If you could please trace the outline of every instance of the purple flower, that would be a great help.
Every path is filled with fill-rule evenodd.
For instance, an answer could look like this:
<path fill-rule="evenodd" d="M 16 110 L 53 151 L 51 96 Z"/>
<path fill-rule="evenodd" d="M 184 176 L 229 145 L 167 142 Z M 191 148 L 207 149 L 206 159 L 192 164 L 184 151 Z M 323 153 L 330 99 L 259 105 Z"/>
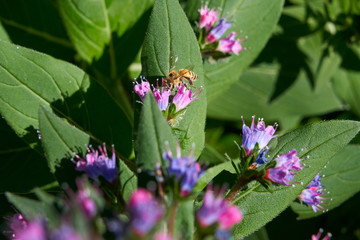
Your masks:
<path fill-rule="evenodd" d="M 171 94 L 171 90 L 168 89 L 163 86 L 164 81 L 162 79 L 162 86 L 160 89 L 158 85 L 157 88 L 153 87 L 153 93 L 155 97 L 159 107 L 161 111 L 165 111 L 167 108 L 169 104 L 169 98 Z"/>
<path fill-rule="evenodd" d="M 13 239 L 16 235 L 16 233 L 18 233 L 26 229 L 28 224 L 24 217 L 23 218 L 22 214 L 16 214 L 9 218 L 5 218 L 7 221 L 7 223 L 9 230 L 4 231 L 4 233 L 9 239 Z"/>
<path fill-rule="evenodd" d="M 265 122 L 261 119 L 259 119 L 257 124 L 256 127 L 254 121 L 255 117 L 253 115 L 252 120 L 251 127 L 246 126 L 243 117 L 243 129 L 242 146 L 245 150 L 247 155 L 249 156 L 257 143 L 259 144 L 259 146 L 260 150 L 267 146 L 271 139 L 277 137 L 277 135 L 274 136 L 277 127 L 276 123 L 274 126 L 267 126 L 265 129 Z"/>
<path fill-rule="evenodd" d="M 136 235 L 143 236 L 148 233 L 161 218 L 164 215 L 163 210 L 161 207 L 148 191 L 140 188 L 135 192 L 133 193 L 129 202 L 130 221 L 130 225 Z"/>
<path fill-rule="evenodd" d="M 188 195 L 192 190 L 200 176 L 203 174 L 203 170 L 201 169 L 200 164 L 196 162 L 192 152 L 189 156 L 185 157 L 181 157 L 180 145 L 177 143 L 177 156 L 175 157 L 172 156 L 172 153 L 169 147 L 167 152 L 163 153 L 163 158 L 168 161 L 169 161 L 169 165 L 167 170 L 169 177 L 175 177 L 180 184 L 180 192 L 182 196 Z"/>
<path fill-rule="evenodd" d="M 177 112 L 185 108 L 193 101 L 199 98 L 199 96 L 202 90 L 201 89 L 201 88 L 196 91 L 193 94 L 191 89 L 186 89 L 184 85 L 182 85 L 177 87 L 177 92 L 173 99 L 173 103 L 175 104 Z"/>
<path fill-rule="evenodd" d="M 208 188 L 205 194 L 203 204 L 198 211 L 196 216 L 199 223 L 202 228 L 208 227 L 218 222 L 220 230 L 226 230 L 230 229 L 233 225 L 238 223 L 242 221 L 243 216 L 240 210 L 236 206 L 230 205 L 230 202 L 226 200 L 222 197 L 224 191 L 218 191 L 215 195 L 212 189 Z"/>
<path fill-rule="evenodd" d="M 74 230 L 72 226 L 67 223 L 65 223 L 60 226 L 60 227 L 52 232 L 51 236 L 51 240 L 83 240 L 83 238 Z"/>
<path fill-rule="evenodd" d="M 81 206 L 85 214 L 85 216 L 91 219 L 96 215 L 97 211 L 97 207 L 94 201 L 91 197 L 90 194 L 91 196 L 90 190 L 85 187 L 83 182 L 79 179 L 77 179 L 78 192 L 77 193 L 76 198 L 78 202 Z"/>
<path fill-rule="evenodd" d="M 207 36 L 206 38 L 206 42 L 208 43 L 212 43 L 216 41 L 221 38 L 224 33 L 231 27 L 231 23 L 230 23 L 223 18 L 221 18 L 217 26 L 214 27 Z"/>
<path fill-rule="evenodd" d="M 13 229 L 14 232 L 12 236 L 12 239 L 17 240 L 46 240 L 46 235 L 45 220 L 36 219 L 34 221 L 28 222 L 26 227 L 25 228 Z"/>
<path fill-rule="evenodd" d="M 320 228 L 318 234 L 316 235 L 312 235 L 312 236 L 311 240 L 320 240 L 320 238 L 323 232 L 323 229 Z M 327 233 L 326 236 L 321 240 L 330 240 L 332 236 L 332 235 L 331 233 Z"/>
<path fill-rule="evenodd" d="M 134 82 L 134 90 L 137 95 L 138 93 L 138 95 L 143 102 L 145 98 L 145 97 L 149 90 L 150 91 L 151 91 L 149 82 L 144 78 L 141 77 L 141 81 L 140 85 L 135 79 L 136 85 Z"/>
<path fill-rule="evenodd" d="M 106 146 L 103 143 L 103 147 L 99 146 L 99 151 L 92 148 L 92 146 L 87 147 L 87 153 L 84 159 L 79 156 L 80 155 L 75 154 L 75 156 L 78 160 L 77 162 L 73 161 L 76 165 L 76 171 L 84 171 L 91 178 L 97 180 L 99 176 L 104 177 L 108 182 L 113 183 L 117 177 L 116 156 L 114 146 L 112 146 L 112 158 L 110 159 L 107 154 Z M 99 153 L 100 150 L 100 155 Z"/>
<path fill-rule="evenodd" d="M 275 160 L 276 160 L 276 167 L 267 169 L 264 178 L 269 180 L 273 182 L 289 186 L 291 181 L 292 182 L 296 182 L 292 180 L 295 176 L 295 172 L 298 171 L 303 168 L 303 167 L 299 161 L 303 160 L 298 158 L 295 148 L 288 153 L 283 155 L 278 156 Z"/>
<path fill-rule="evenodd" d="M 201 6 L 201 7 L 198 11 L 200 14 L 200 20 L 199 25 L 200 29 L 205 27 L 207 31 L 208 30 L 212 27 L 212 26 L 218 19 L 218 11 L 216 11 L 213 9 L 209 10 L 207 2 L 206 4 Z"/>
<path fill-rule="evenodd" d="M 154 240 L 173 240 L 173 239 L 169 234 L 162 232 L 158 232 L 160 233 L 156 233 L 156 236 L 155 234 Z"/>
<path fill-rule="evenodd" d="M 232 52 L 237 55 L 241 51 L 245 49 L 242 47 L 239 39 L 235 40 L 236 33 L 235 32 L 231 32 L 230 36 L 227 38 L 221 39 L 216 50 L 224 53 L 228 53 Z"/>
<path fill-rule="evenodd" d="M 321 200 L 326 200 L 329 198 L 324 198 L 320 196 L 324 194 L 324 187 L 321 185 L 320 180 L 320 176 L 318 173 L 313 180 L 310 183 L 302 192 L 298 197 L 302 202 L 312 207 L 313 211 L 316 212 L 319 210 L 323 210 L 326 209 L 319 204 L 327 203 Z"/>

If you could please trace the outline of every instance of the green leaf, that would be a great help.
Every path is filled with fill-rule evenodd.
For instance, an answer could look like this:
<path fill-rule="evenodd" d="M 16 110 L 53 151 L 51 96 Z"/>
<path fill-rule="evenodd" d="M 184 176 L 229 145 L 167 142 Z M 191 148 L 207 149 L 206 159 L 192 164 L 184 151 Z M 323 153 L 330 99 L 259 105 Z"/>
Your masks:
<path fill-rule="evenodd" d="M 303 169 L 296 174 L 294 181 L 304 182 L 301 184 L 297 184 L 293 187 L 285 186 L 274 186 L 270 187 L 271 193 L 257 182 L 250 184 L 249 188 L 240 194 L 234 201 L 239 208 L 243 211 L 244 215 L 243 221 L 235 231 L 235 236 L 243 237 L 253 232 L 275 217 L 281 212 L 301 193 L 302 189 L 306 187 L 320 170 L 325 166 L 334 154 L 344 147 L 358 132 L 360 128 L 360 123 L 353 121 L 330 121 L 326 122 L 321 122 L 305 126 L 288 133 L 278 138 L 278 143 L 274 149 L 269 153 L 273 156 L 287 153 L 292 149 L 296 149 L 299 153 L 299 157 L 306 158 L 303 162 L 309 167 Z M 309 156 L 308 160 L 305 156 Z"/>
<path fill-rule="evenodd" d="M 251 68 L 244 73 L 236 84 L 235 84 L 215 101 L 208 105 L 208 116 L 212 118 L 240 121 L 242 116 L 248 117 L 254 115 L 265 118 L 267 120 L 281 120 L 281 118 L 297 118 L 307 116 L 322 114 L 333 111 L 342 109 L 342 106 L 334 92 L 330 86 L 322 88 L 319 93 L 314 93 L 310 84 L 304 72 L 301 73 L 294 84 L 281 96 L 269 103 L 273 90 L 276 84 L 276 78 L 279 72 L 279 65 L 259 65 L 261 66 Z"/>
<path fill-rule="evenodd" d="M 7 42 L 11 42 L 11 41 L 8 35 L 1 22 L 0 23 L 0 40 L 7 41 Z"/>
<path fill-rule="evenodd" d="M 120 1 L 112 1 L 107 10 L 108 12 L 109 20 L 111 28 L 111 31 L 116 31 L 119 37 L 124 34 L 127 30 L 134 26 L 135 23 L 141 18 L 142 14 L 148 10 L 154 3 L 154 0 L 124 0 Z"/>
<path fill-rule="evenodd" d="M 227 37 L 231 31 L 239 33 L 238 37 L 243 38 L 247 37 L 247 41 L 242 44 L 247 50 L 240 52 L 238 56 L 234 55 L 222 62 L 218 61 L 215 65 L 206 61 L 204 64 L 205 80 L 208 94 L 208 101 L 213 103 L 216 98 L 237 81 L 244 70 L 249 66 L 264 47 L 271 35 L 279 19 L 284 1 L 282 0 L 271 1 L 271 2 L 259 0 L 243 0 L 245 1 L 231 0 L 223 1 L 217 0 L 213 0 L 209 2 L 209 7 L 221 8 L 220 17 L 223 17 L 231 21 L 232 27 L 223 35 Z M 197 2 L 197 7 L 192 6 L 191 12 L 193 12 L 200 8 L 201 1 L 192 0 Z M 261 17 L 258 15 L 261 11 Z"/>
<path fill-rule="evenodd" d="M 164 164 L 163 161 L 162 154 L 167 151 L 166 147 L 165 142 L 168 142 L 171 149 L 174 154 L 175 154 L 176 139 L 173 135 L 170 127 L 164 118 L 153 95 L 151 94 L 147 94 L 142 109 L 140 116 L 139 123 L 138 137 L 137 142 L 136 155 L 137 165 L 141 168 L 148 170 L 155 170 L 157 163 Z"/>
<path fill-rule="evenodd" d="M 44 148 L 47 158 L 50 169 L 52 173 L 56 173 L 57 169 L 65 165 L 73 165 L 73 169 L 75 169 L 75 164 L 71 163 L 70 159 L 72 158 L 74 152 L 78 153 L 79 152 L 86 153 L 86 145 L 89 145 L 90 137 L 89 135 L 76 128 L 75 126 L 71 126 L 65 119 L 58 118 L 55 114 L 45 109 L 45 107 L 40 107 L 39 112 L 39 125 L 42 140 Z"/>
<path fill-rule="evenodd" d="M 16 1 L 0 1 L 0 21 L 2 22 L 3 26 L 13 43 L 26 47 L 66 60 L 73 60 L 75 53 L 76 53 L 72 44 L 68 38 L 65 28 L 54 1 L 42 0 L 34 0 L 30 1 L 24 0 L 18 0 Z"/>
<path fill-rule="evenodd" d="M 37 52 L 0 41 L 0 87 L 1 97 L 0 112 L 9 124 L 21 138 L 33 147 L 41 151 L 37 132 L 38 126 L 38 111 L 40 104 L 48 109 L 52 108 L 58 115 L 66 119 L 78 128 L 92 136 L 92 138 L 100 144 L 104 142 L 110 145 L 114 144 L 118 152 L 123 156 L 127 157 L 131 154 L 132 144 L 131 140 L 132 132 L 132 126 L 122 111 L 109 95 L 97 82 L 92 80 L 83 71 L 72 65 Z"/>
<path fill-rule="evenodd" d="M 326 187 L 326 192 L 331 192 L 322 196 L 329 199 L 323 201 L 329 204 L 320 204 L 325 208 L 330 210 L 338 206 L 358 192 L 360 189 L 360 145 L 349 145 L 337 153 L 320 173 L 321 175 L 325 175 L 325 177 L 321 178 L 321 183 Z M 323 213 L 322 211 L 315 213 L 312 208 L 298 203 L 293 203 L 291 206 L 294 211 L 299 215 L 298 218 L 307 218 L 317 216 Z"/>
<path fill-rule="evenodd" d="M 264 227 L 262 228 L 248 236 L 243 239 L 245 240 L 269 240 L 268 233 L 267 235 L 266 228 Z M 236 228 L 238 226 L 240 226 L 238 225 L 236 226 L 234 227 Z M 234 237 L 236 237 L 235 235 Z"/>
<path fill-rule="evenodd" d="M 175 231 L 174 236 L 175 234 L 175 239 L 184 239 L 188 240 L 193 239 L 194 229 L 194 209 L 192 201 L 187 201 L 179 204 L 177 210 L 175 218 Z"/>
<path fill-rule="evenodd" d="M 102 55 L 104 47 L 111 39 L 111 31 L 106 7 L 105 0 L 84 1 L 78 0 L 61 0 L 63 1 L 58 1 L 59 9 L 69 36 L 71 39 L 81 57 L 88 62 L 91 62 L 94 57 L 98 58 Z"/>
<path fill-rule="evenodd" d="M 151 80 L 155 78 L 164 77 L 169 73 L 173 61 L 177 56 L 176 70 L 194 65 L 193 71 L 198 75 L 199 79 L 194 82 L 194 90 L 204 85 L 204 79 L 201 56 L 199 47 L 193 31 L 182 9 L 177 0 L 157 0 L 154 5 L 142 51 L 142 55 L 141 59 L 142 65 L 142 75 Z M 182 148 L 190 151 L 194 142 L 196 146 L 195 151 L 195 157 L 199 156 L 204 145 L 204 132 L 206 112 L 206 93 L 204 88 L 199 98 L 191 103 L 182 117 L 180 124 L 175 128 L 179 129 L 175 134 L 182 140 L 181 144 Z"/>
<path fill-rule="evenodd" d="M 360 116 L 360 84 L 359 79 L 360 75 L 360 71 L 346 70 L 342 68 L 336 72 L 334 77 L 333 80 L 334 88 L 336 92 L 343 101 L 348 105 L 349 105 L 351 110 L 359 116 Z"/>
<path fill-rule="evenodd" d="M 15 206 L 24 216 L 27 219 L 33 219 L 39 216 L 40 215 L 44 215 L 44 211 L 43 204 L 39 201 L 27 198 L 7 192 L 6 196 L 9 202 Z"/>
<path fill-rule="evenodd" d="M 126 202 L 127 201 L 130 199 L 130 198 L 133 192 L 137 189 L 138 183 L 137 177 L 134 172 L 130 170 L 126 164 L 122 161 L 120 161 L 119 168 L 120 176 L 120 180 L 121 184 L 122 194 Z"/>
<path fill-rule="evenodd" d="M 50 172 L 45 158 L 39 155 L 36 151 L 32 149 L 18 137 L 15 133 L 6 123 L 4 119 L 0 119 L 0 157 L 1 161 L 0 176 L 0 193 L 4 193 L 5 191 L 21 193 L 25 193 L 31 191 L 36 186 L 43 186 L 56 181 Z"/>

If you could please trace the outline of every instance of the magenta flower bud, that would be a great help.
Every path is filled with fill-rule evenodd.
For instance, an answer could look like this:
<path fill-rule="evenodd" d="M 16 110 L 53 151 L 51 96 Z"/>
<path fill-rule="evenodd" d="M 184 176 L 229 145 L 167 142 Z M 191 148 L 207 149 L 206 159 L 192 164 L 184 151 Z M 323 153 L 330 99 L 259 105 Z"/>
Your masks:
<path fill-rule="evenodd" d="M 167 108 L 169 104 L 169 98 L 171 94 L 171 90 L 168 89 L 163 86 L 164 81 L 162 79 L 162 86 L 160 89 L 158 85 L 157 88 L 153 87 L 153 93 L 160 109 L 161 111 L 165 111 Z"/>
<path fill-rule="evenodd" d="M 234 32 L 232 32 L 228 38 L 221 39 L 216 50 L 224 53 L 228 53 L 232 52 L 237 55 L 240 51 L 244 50 L 242 47 L 239 39 L 235 40 L 236 33 Z"/>
<path fill-rule="evenodd" d="M 200 164 L 196 162 L 192 152 L 188 157 L 181 156 L 180 144 L 177 144 L 177 156 L 175 157 L 172 156 L 172 153 L 169 147 L 167 152 L 163 153 L 163 158 L 168 161 L 169 161 L 169 165 L 167 170 L 169 177 L 175 177 L 180 184 L 180 192 L 182 196 L 186 196 L 191 193 L 193 188 L 200 177 L 203 173 Z"/>
<path fill-rule="evenodd" d="M 245 150 L 247 155 L 249 156 L 257 143 L 259 144 L 259 146 L 260 150 L 266 147 L 268 143 L 269 143 L 271 139 L 277 137 L 277 135 L 273 136 L 277 128 L 277 125 L 271 126 L 267 126 L 265 129 L 265 122 L 261 119 L 262 120 L 259 119 L 257 124 L 256 127 L 254 122 L 255 116 L 254 117 L 253 115 L 252 120 L 251 127 L 246 126 L 243 117 L 243 129 L 242 146 Z"/>
<path fill-rule="evenodd" d="M 205 26 L 206 30 L 209 30 L 215 22 L 219 19 L 218 16 L 218 11 L 215 11 L 214 8 L 210 10 L 209 10 L 207 2 L 205 5 L 202 4 L 200 9 L 198 11 L 200 14 L 200 20 L 199 25 L 200 29 L 204 28 Z"/>
<path fill-rule="evenodd" d="M 160 233 L 156 233 L 154 237 L 154 240 L 173 240 L 173 237 L 172 239 L 171 235 L 168 234 L 163 232 L 158 232 Z"/>
<path fill-rule="evenodd" d="M 12 236 L 12 239 L 25 240 L 46 240 L 47 238 L 47 234 L 45 226 L 45 221 L 40 219 L 35 219 L 35 220 L 28 222 L 26 227 L 24 228 L 14 229 L 13 228 L 14 232 Z"/>
<path fill-rule="evenodd" d="M 214 27 L 207 36 L 206 38 L 206 42 L 208 43 L 212 43 L 220 39 L 225 32 L 231 27 L 231 23 L 230 23 L 223 18 L 221 18 L 217 26 Z"/>
<path fill-rule="evenodd" d="M 220 191 L 215 194 L 212 189 L 208 188 L 205 194 L 203 204 L 197 213 L 196 217 L 199 224 L 202 228 L 206 228 L 216 223 L 218 223 L 220 230 L 227 230 L 231 228 L 235 224 L 240 223 L 243 217 L 242 212 L 235 206 L 229 204 L 231 203 L 222 197 L 224 191 Z"/>
<path fill-rule="evenodd" d="M 75 154 L 75 156 L 78 160 L 77 162 L 73 161 L 76 165 L 76 170 L 85 172 L 91 178 L 97 180 L 99 176 L 104 177 L 108 182 L 113 183 L 117 177 L 116 156 L 114 146 L 112 146 L 112 158 L 109 158 L 107 152 L 105 144 L 103 144 L 103 147 L 99 146 L 99 151 L 92 148 L 92 146 L 87 147 L 87 153 L 84 159 L 79 156 L 80 155 Z"/>
<path fill-rule="evenodd" d="M 77 193 L 75 196 L 78 203 L 80 204 L 85 215 L 87 217 L 90 219 L 91 219 L 96 215 L 97 211 L 97 207 L 94 201 L 91 197 L 90 194 L 91 194 L 89 189 L 86 188 L 81 180 L 82 179 L 77 179 L 78 192 Z M 69 195 L 75 195 L 71 192 L 69 192 Z"/>
<path fill-rule="evenodd" d="M 320 228 L 318 234 L 316 235 L 312 235 L 312 236 L 311 240 L 320 240 L 320 238 L 323 232 L 323 229 Z M 331 233 L 327 233 L 326 236 L 321 240 L 330 240 L 332 236 L 332 235 Z"/>
<path fill-rule="evenodd" d="M 129 202 L 128 208 L 130 213 L 130 225 L 135 234 L 139 236 L 143 236 L 149 232 L 162 217 L 164 215 L 162 207 L 158 203 L 153 197 L 150 192 L 144 189 L 139 189 L 133 193 Z"/>
<path fill-rule="evenodd" d="M 193 101 L 199 98 L 199 96 L 202 90 L 200 88 L 195 92 L 193 94 L 191 89 L 185 89 L 187 88 L 183 85 L 179 86 L 177 86 L 177 92 L 173 99 L 173 103 L 175 104 L 177 112 L 185 108 Z"/>
<path fill-rule="evenodd" d="M 151 91 L 149 82 L 144 78 L 141 77 L 141 81 L 140 85 L 135 79 L 134 88 L 134 90 L 137 95 L 138 93 L 138 95 L 143 102 L 145 98 L 145 97 L 149 90 L 150 91 Z"/>
<path fill-rule="evenodd" d="M 296 182 L 293 179 L 295 175 L 295 172 L 298 171 L 303 168 L 303 167 L 300 162 L 302 160 L 298 158 L 295 148 L 288 153 L 283 155 L 278 156 L 275 160 L 276 160 L 276 167 L 267 169 L 264 178 L 276 183 L 289 186 L 291 181 L 292 182 Z"/>

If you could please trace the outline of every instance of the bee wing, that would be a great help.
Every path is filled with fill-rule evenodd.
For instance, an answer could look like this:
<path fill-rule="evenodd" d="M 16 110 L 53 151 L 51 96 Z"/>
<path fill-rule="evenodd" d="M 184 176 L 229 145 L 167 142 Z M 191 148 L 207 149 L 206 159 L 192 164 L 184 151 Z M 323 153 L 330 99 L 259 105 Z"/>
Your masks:
<path fill-rule="evenodd" d="M 169 57 L 169 65 L 170 67 L 169 72 L 170 72 L 175 69 L 176 64 L 178 60 L 178 58 L 175 54 L 175 53 L 171 51 Z"/>
<path fill-rule="evenodd" d="M 191 71 L 194 69 L 195 65 L 193 64 L 191 64 L 187 66 L 184 68 Z"/>

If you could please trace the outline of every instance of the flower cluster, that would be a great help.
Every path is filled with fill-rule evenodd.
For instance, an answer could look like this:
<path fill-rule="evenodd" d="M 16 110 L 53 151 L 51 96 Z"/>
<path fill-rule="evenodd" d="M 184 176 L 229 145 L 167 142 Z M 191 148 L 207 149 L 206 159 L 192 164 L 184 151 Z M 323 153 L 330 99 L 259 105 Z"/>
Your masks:
<path fill-rule="evenodd" d="M 243 217 L 242 213 L 236 206 L 230 205 L 229 201 L 224 199 L 222 196 L 224 192 L 223 190 L 217 191 L 215 188 L 215 192 L 209 187 L 206 192 L 203 203 L 196 215 L 196 218 L 199 226 L 203 229 L 213 228 L 214 229 L 218 228 L 216 231 L 216 235 L 229 235 L 231 234 L 226 234 L 233 225 L 240 223 Z"/>
<path fill-rule="evenodd" d="M 240 44 L 244 41 L 241 39 L 235 39 L 236 35 L 236 32 L 231 32 L 227 38 L 222 38 L 223 34 L 233 25 L 224 18 L 218 19 L 219 12 L 213 9 L 209 10 L 207 2 L 206 4 L 201 6 L 201 8 L 197 11 L 200 13 L 199 30 L 199 42 L 203 57 L 207 57 L 220 58 L 228 56 L 231 53 L 238 55 L 240 51 L 242 51 L 245 49 Z M 215 25 L 216 21 L 218 23 Z"/>
<path fill-rule="evenodd" d="M 167 152 L 163 153 L 163 158 L 170 163 L 167 169 L 167 174 L 169 178 L 175 178 L 176 183 L 179 187 L 180 193 L 182 196 L 186 196 L 190 194 L 197 181 L 204 172 L 201 168 L 200 164 L 196 161 L 193 155 L 193 151 L 189 156 L 181 156 L 181 151 L 180 146 L 181 145 L 177 144 L 177 152 L 176 157 L 173 156 L 169 146 L 166 147 L 168 148 Z"/>
<path fill-rule="evenodd" d="M 324 210 L 326 209 L 319 204 L 325 203 L 327 203 L 321 200 L 326 200 L 328 199 L 320 196 L 326 193 L 324 191 L 324 186 L 321 185 L 320 178 L 321 178 L 319 174 L 316 175 L 316 176 L 308 185 L 302 192 L 298 197 L 302 202 L 312 207 L 313 211 L 316 212 L 319 210 Z"/>
<path fill-rule="evenodd" d="M 87 153 L 85 158 L 81 158 L 78 154 L 74 154 L 78 161 L 71 160 L 76 164 L 76 170 L 85 172 L 91 179 L 97 180 L 101 176 L 110 183 L 114 183 L 118 175 L 116 165 L 116 156 L 114 146 L 112 146 L 112 156 L 110 159 L 108 156 L 105 144 L 104 142 L 103 147 L 99 146 L 99 151 L 94 149 L 92 146 L 87 147 Z"/>
<path fill-rule="evenodd" d="M 318 233 L 316 235 L 312 235 L 312 236 L 311 240 L 320 240 L 320 238 L 323 232 L 323 229 L 320 228 Z M 327 233 L 325 237 L 321 239 L 324 240 L 330 240 L 332 236 L 332 235 L 331 233 Z"/>
<path fill-rule="evenodd" d="M 200 88 L 194 92 L 192 89 L 187 89 L 184 85 L 176 86 L 176 92 L 174 96 L 172 96 L 172 91 L 164 86 L 164 79 L 162 79 L 162 84 L 160 88 L 157 82 L 157 87 L 152 86 L 152 91 L 149 83 L 145 78 L 141 77 L 141 81 L 140 83 L 135 80 L 134 85 L 134 91 L 140 98 L 143 102 L 145 100 L 145 96 L 150 92 L 152 92 L 158 104 L 159 108 L 163 113 L 167 120 L 171 126 L 175 126 L 181 116 L 185 111 L 188 105 L 193 101 L 198 99 L 202 89 Z"/>
<path fill-rule="evenodd" d="M 303 160 L 298 158 L 297 153 L 295 149 L 292 149 L 289 153 L 285 154 L 279 156 L 275 159 L 276 163 L 275 167 L 267 169 L 264 178 L 273 182 L 289 186 L 290 182 L 294 182 L 292 179 L 295 177 L 294 173 L 302 169 L 303 167 L 299 161 Z"/>

